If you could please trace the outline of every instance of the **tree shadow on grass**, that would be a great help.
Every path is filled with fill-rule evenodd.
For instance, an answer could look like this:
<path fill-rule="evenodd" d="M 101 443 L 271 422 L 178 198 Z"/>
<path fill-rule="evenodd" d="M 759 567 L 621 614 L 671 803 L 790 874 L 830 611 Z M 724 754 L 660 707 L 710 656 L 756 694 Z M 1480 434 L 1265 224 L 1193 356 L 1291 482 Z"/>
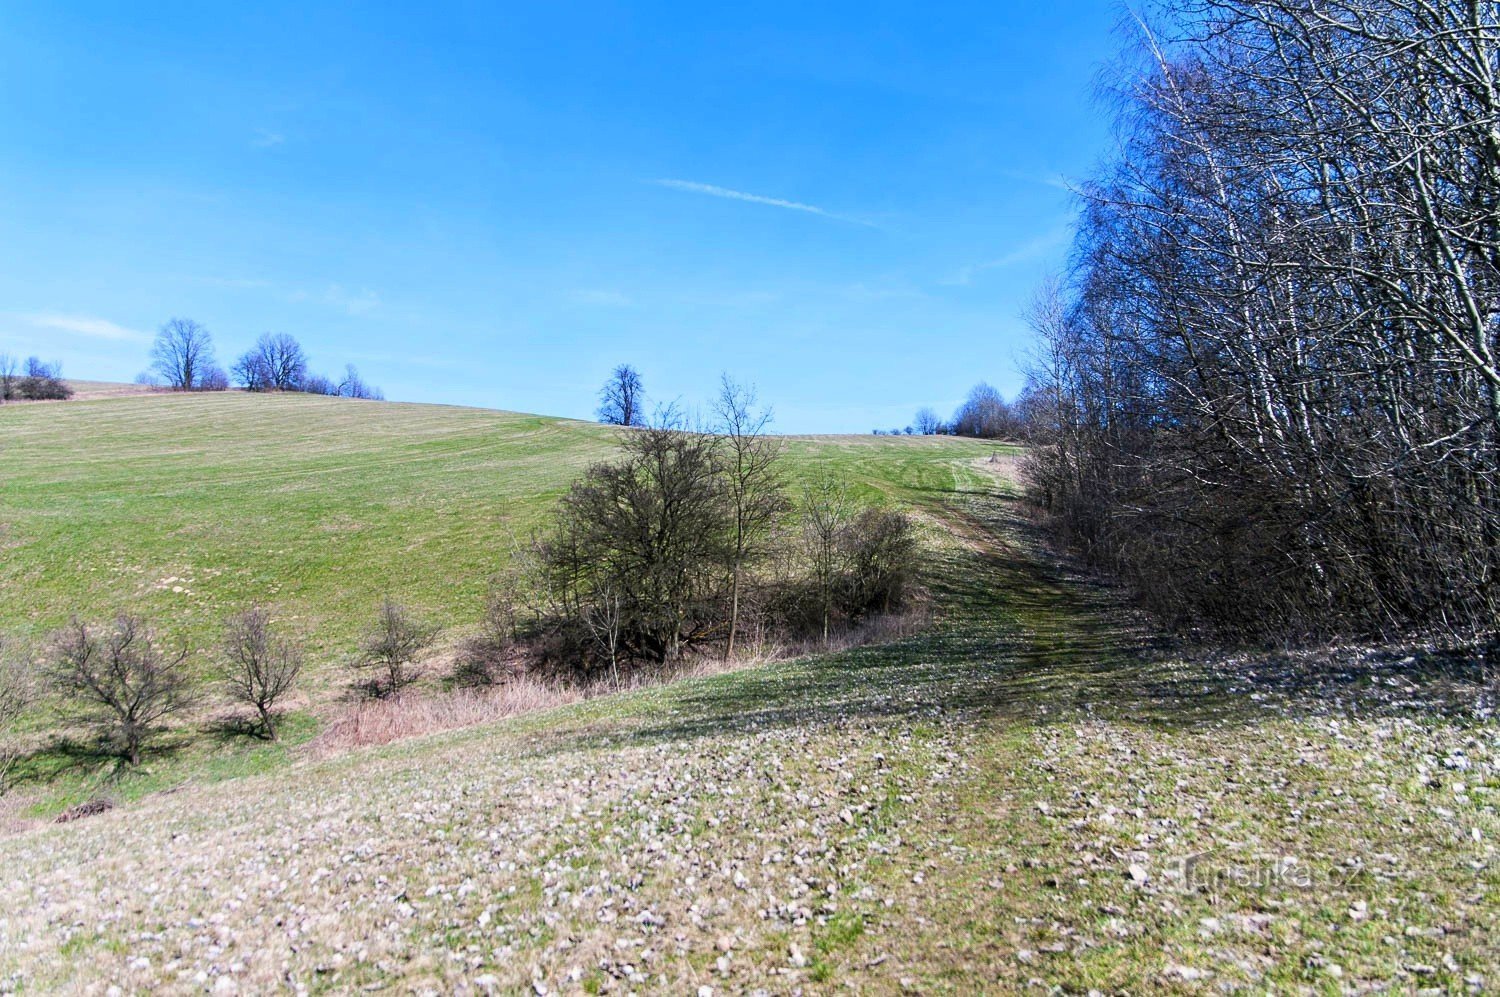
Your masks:
<path fill-rule="evenodd" d="M 663 709 L 632 730 L 578 732 L 573 739 L 647 745 L 774 729 L 946 718 L 1031 725 L 1103 720 L 1177 730 L 1250 725 L 1272 718 L 1331 715 L 1473 717 L 1493 682 L 1482 660 L 1461 653 L 1416 655 L 1400 652 L 1259 652 L 1230 655 L 1180 648 L 1152 633 L 1116 590 L 1080 573 L 1050 554 L 1036 526 L 1014 500 L 991 494 L 962 502 L 951 521 L 955 532 L 967 535 L 971 545 L 948 556 L 929 581 L 943 618 L 932 631 L 899 641 L 747 670 L 677 687 L 663 698 Z"/>
<path fill-rule="evenodd" d="M 143 747 L 141 767 L 134 767 L 114 748 L 99 738 L 83 738 L 63 735 L 54 737 L 41 746 L 19 757 L 11 771 L 10 783 L 14 786 L 29 784 L 46 785 L 65 777 L 85 778 L 96 777 L 105 783 L 114 783 L 157 762 L 173 759 L 191 743 L 191 735 L 181 731 L 169 736 L 163 736 Z"/>

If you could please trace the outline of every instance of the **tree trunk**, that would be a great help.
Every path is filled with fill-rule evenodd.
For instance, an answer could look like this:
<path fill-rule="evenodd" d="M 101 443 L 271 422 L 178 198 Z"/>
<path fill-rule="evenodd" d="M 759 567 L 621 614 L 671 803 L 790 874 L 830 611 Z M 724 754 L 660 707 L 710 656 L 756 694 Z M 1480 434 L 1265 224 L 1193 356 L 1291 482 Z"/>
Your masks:
<path fill-rule="evenodd" d="M 725 661 L 732 660 L 735 648 L 738 618 L 741 578 L 740 568 L 737 563 L 733 572 L 732 583 L 731 614 L 725 657 Z"/>

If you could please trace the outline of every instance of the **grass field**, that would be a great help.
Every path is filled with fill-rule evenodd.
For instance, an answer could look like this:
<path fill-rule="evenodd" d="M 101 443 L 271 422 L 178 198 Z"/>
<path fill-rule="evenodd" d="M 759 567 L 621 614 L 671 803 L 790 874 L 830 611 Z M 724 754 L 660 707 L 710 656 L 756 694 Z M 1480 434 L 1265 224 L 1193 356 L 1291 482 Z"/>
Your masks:
<path fill-rule="evenodd" d="M 336 664 L 349 654 L 379 599 L 389 593 L 448 627 L 470 625 L 479 619 L 487 580 L 541 521 L 554 501 L 587 464 L 609 455 L 617 437 L 604 426 L 556 419 L 456 407 L 363 402 L 302 395 L 152 394 L 65 403 L 0 406 L 0 628 L 38 639 L 72 615 L 105 619 L 121 608 L 146 614 L 167 634 L 205 650 L 213 643 L 223 617 L 254 601 L 269 604 L 306 632 L 316 663 Z M 888 440 L 847 437 L 789 440 L 791 479 L 824 466 L 862 488 L 922 504 L 951 490 L 964 460 L 995 451 L 993 445 L 943 438 Z"/>
<path fill-rule="evenodd" d="M 319 761 L 289 748 L 258 774 L 151 795 L 93 819 L 0 838 L 0 991 L 153 992 L 844 992 L 1480 992 L 1495 985 L 1499 935 L 1500 741 L 1493 676 L 1471 662 L 1388 655 L 1185 654 L 1158 643 L 1110 590 L 1074 573 L 1040 546 L 998 466 L 942 441 L 799 441 L 798 467 L 822 460 L 921 507 L 930 520 L 937 622 L 930 631 L 892 643 L 767 664 Z M 509 434 L 520 449 L 551 433 L 577 447 L 557 462 L 576 466 L 609 444 L 594 428 L 507 416 L 414 408 L 414 420 L 473 420 L 471 441 Z M 110 497 L 74 459 L 71 494 Z M 299 401 L 244 411 L 272 421 L 304 417 Z M 90 403 L 131 431 L 115 405 L 159 403 L 157 398 Z M 131 527 L 107 516 L 98 529 L 123 545 Z M 439 478 L 470 475 L 433 456 L 425 466 Z M 387 483 L 369 510 L 400 506 Z M 357 421 L 402 420 L 395 405 Z"/>

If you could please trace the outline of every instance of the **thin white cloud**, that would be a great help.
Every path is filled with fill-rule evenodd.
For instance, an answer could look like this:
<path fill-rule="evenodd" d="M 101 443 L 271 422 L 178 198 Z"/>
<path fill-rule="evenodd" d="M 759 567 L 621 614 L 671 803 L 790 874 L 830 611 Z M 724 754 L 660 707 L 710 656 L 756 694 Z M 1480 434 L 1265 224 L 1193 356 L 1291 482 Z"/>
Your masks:
<path fill-rule="evenodd" d="M 877 227 L 871 222 L 831 212 L 818 206 L 739 191 L 710 184 L 678 179 L 658 179 L 653 183 L 672 189 L 781 208 L 807 213 L 834 220 L 871 227 Z"/>
<path fill-rule="evenodd" d="M 263 129 L 258 129 L 256 137 L 251 142 L 252 147 L 262 149 L 271 148 L 282 144 L 286 141 L 284 134 Z"/>
<path fill-rule="evenodd" d="M 21 315 L 22 320 L 35 327 L 57 331 L 85 338 L 123 342 L 148 342 L 152 337 L 147 333 L 125 327 L 111 321 L 97 317 L 71 314 L 46 312 Z"/>
<path fill-rule="evenodd" d="M 1076 192 L 1077 188 L 1074 182 L 1062 174 L 1039 174 L 1010 170 L 1002 171 L 1001 175 L 1015 180 L 1049 187 L 1070 193 Z"/>
<path fill-rule="evenodd" d="M 1007 268 L 1039 258 L 1066 244 L 1071 238 L 1071 227 L 1062 227 L 1020 245 L 1011 251 L 997 258 L 963 267 L 954 275 L 941 281 L 946 286 L 969 286 L 976 276 L 987 271 Z"/>

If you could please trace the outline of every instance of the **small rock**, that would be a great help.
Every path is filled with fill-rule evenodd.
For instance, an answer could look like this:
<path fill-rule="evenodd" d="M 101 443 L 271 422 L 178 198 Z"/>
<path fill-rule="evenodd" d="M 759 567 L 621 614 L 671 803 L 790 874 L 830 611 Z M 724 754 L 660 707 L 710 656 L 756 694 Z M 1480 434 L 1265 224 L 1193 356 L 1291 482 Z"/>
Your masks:
<path fill-rule="evenodd" d="M 1149 874 L 1144 866 L 1137 863 L 1133 863 L 1129 865 L 1127 872 L 1131 881 L 1137 884 L 1144 884 L 1150 879 Z"/>

